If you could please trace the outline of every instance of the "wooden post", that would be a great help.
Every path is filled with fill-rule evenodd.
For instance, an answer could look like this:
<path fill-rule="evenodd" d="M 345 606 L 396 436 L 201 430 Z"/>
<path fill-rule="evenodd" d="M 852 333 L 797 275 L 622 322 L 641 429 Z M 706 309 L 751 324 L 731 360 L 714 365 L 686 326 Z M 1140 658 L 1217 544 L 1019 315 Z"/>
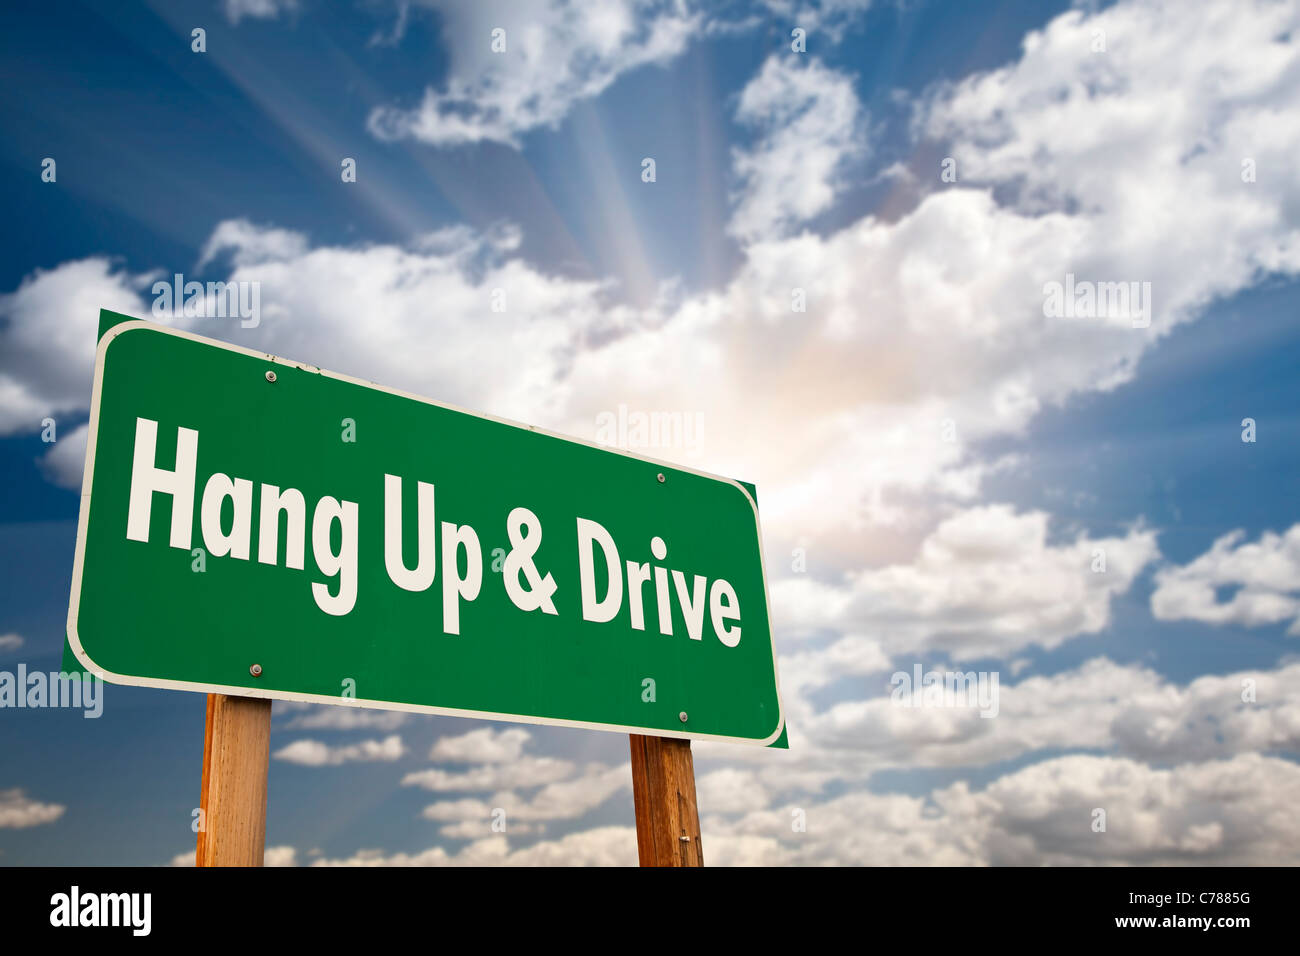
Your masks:
<path fill-rule="evenodd" d="M 271 700 L 215 694 L 208 694 L 200 807 L 201 811 L 196 853 L 196 866 L 262 866 L 264 853 Z"/>
<path fill-rule="evenodd" d="M 703 866 L 702 851 L 690 740 L 638 735 L 629 735 L 639 861 L 641 866 Z"/>

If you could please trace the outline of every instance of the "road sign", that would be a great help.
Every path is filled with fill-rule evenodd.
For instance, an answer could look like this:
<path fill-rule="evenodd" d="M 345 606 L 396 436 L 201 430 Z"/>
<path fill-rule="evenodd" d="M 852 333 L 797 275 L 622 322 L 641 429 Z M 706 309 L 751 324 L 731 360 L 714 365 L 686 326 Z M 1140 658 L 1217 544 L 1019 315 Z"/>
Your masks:
<path fill-rule="evenodd" d="M 399 391 L 108 312 L 97 356 L 68 628 L 69 647 L 85 667 L 117 683 L 760 744 L 777 742 L 783 728 L 756 505 L 744 486 L 733 481 L 453 408 Z"/>

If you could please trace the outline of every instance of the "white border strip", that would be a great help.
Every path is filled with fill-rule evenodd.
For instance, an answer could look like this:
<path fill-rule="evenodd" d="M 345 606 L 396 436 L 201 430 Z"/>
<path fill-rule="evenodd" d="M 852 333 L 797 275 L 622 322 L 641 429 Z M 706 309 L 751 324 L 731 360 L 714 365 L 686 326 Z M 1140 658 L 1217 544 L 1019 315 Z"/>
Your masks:
<path fill-rule="evenodd" d="M 757 508 L 747 489 L 734 480 L 489 415 L 476 413 L 428 398 L 194 334 L 190 332 L 132 318 L 107 330 L 97 347 L 72 583 L 67 622 L 67 638 L 76 657 L 89 671 L 110 682 L 128 685 L 346 706 L 589 729 L 683 739 L 708 740 L 766 746 L 779 738 L 785 726 L 759 518 Z M 171 335 L 274 363 L 313 372 L 329 378 L 539 434 L 734 485 L 741 491 L 753 508 L 765 602 L 767 606 L 779 719 L 776 729 L 766 740 L 554 718 L 547 718 L 311 694 L 184 681 L 136 677 L 107 671 L 97 666 L 81 646 L 77 626 L 85 547 L 92 487 L 103 376 L 108 346 L 123 334 L 136 329 Z"/>

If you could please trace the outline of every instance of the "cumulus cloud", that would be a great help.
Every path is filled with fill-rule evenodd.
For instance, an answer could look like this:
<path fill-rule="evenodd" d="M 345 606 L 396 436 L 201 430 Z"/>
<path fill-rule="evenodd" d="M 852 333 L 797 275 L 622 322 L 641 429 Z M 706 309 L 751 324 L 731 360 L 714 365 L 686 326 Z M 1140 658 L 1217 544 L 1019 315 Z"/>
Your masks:
<path fill-rule="evenodd" d="M 743 813 L 768 808 L 770 796 L 763 782 L 753 770 L 743 768 L 727 767 L 697 775 L 696 781 L 698 806 L 701 814 L 716 813 Z"/>
<path fill-rule="evenodd" d="M 474 767 L 461 773 L 434 768 L 407 774 L 401 781 L 404 786 L 412 785 L 435 791 L 452 792 L 493 791 L 542 785 L 562 781 L 572 776 L 576 769 L 574 762 L 554 757 L 522 756 L 507 763 L 493 763 Z"/>
<path fill-rule="evenodd" d="M 423 812 L 424 818 L 441 821 L 482 821 L 485 829 L 489 828 L 494 807 L 505 810 L 507 825 L 511 821 L 531 822 L 575 819 L 602 804 L 616 793 L 631 789 L 631 770 L 628 764 L 611 767 L 594 763 L 587 765 L 578 775 L 542 786 L 532 797 L 524 797 L 509 791 L 499 792 L 484 800 L 466 798 L 452 801 L 442 801 L 428 805 Z M 524 786 L 530 786 L 537 781 L 530 781 Z"/>
<path fill-rule="evenodd" d="M 24 639 L 21 635 L 12 632 L 0 635 L 0 651 L 7 651 L 16 650 L 24 644 Z"/>
<path fill-rule="evenodd" d="M 402 786 L 416 786 L 439 793 L 477 793 L 485 796 L 442 800 L 425 807 L 423 817 L 447 824 L 440 830 L 444 836 L 468 840 L 491 832 L 499 811 L 504 811 L 506 823 L 511 833 L 537 832 L 546 821 L 575 819 L 595 808 L 615 794 L 631 788 L 630 765 L 612 766 L 592 762 L 581 767 L 571 760 L 523 753 L 532 735 L 522 728 L 495 729 L 487 726 L 458 736 L 442 737 L 431 748 L 430 757 L 434 762 L 468 764 L 468 769 L 456 771 L 436 767 L 405 774 Z"/>
<path fill-rule="evenodd" d="M 314 866 L 485 866 L 505 865 L 528 866 L 636 866 L 637 854 L 635 829 L 631 827 L 599 827 L 567 835 L 555 841 L 542 841 L 528 847 L 511 850 L 508 835 L 499 835 L 483 838 L 454 853 L 448 853 L 443 847 L 434 847 L 419 853 L 400 853 L 387 854 L 379 850 L 362 850 L 350 857 L 313 861 Z"/>
<path fill-rule="evenodd" d="M 1245 754 L 1230 759 L 1157 770 L 1132 760 L 1078 755 L 1047 761 L 1000 779 L 981 792 L 972 792 L 962 783 L 943 793 L 939 804 L 953 815 L 975 814 L 987 824 L 984 840 L 988 862 L 1007 865 L 1107 863 L 1253 865 L 1293 865 L 1300 857 L 1300 830 L 1288 821 L 1283 805 L 1300 782 L 1300 767 L 1289 761 Z M 1106 810 L 1106 831 L 1100 834 L 1091 829 L 1095 809 Z"/>
<path fill-rule="evenodd" d="M 842 175 L 845 162 L 863 151 L 860 106 L 851 77 L 823 66 L 818 59 L 794 55 L 770 57 L 741 93 L 736 115 L 741 123 L 760 128 L 759 140 L 752 148 L 733 151 L 734 168 L 743 184 L 728 230 L 741 239 L 771 238 L 828 209 L 843 186 Z"/>
<path fill-rule="evenodd" d="M 856 791 L 809 807 L 790 805 L 748 814 L 735 820 L 709 818 L 707 825 L 709 862 L 720 865 L 1019 865 L 1190 864 L 1213 865 L 1294 865 L 1300 858 L 1300 830 L 1290 809 L 1300 778 L 1300 766 L 1285 760 L 1247 754 L 1224 760 L 1159 769 L 1125 758 L 1075 754 L 1044 761 L 1000 777 L 981 790 L 962 782 L 917 797 Z M 1097 808 L 1105 811 L 1105 832 L 1092 830 Z M 796 811 L 803 811 L 804 832 L 795 830 Z"/>
<path fill-rule="evenodd" d="M 58 486 L 69 490 L 81 491 L 88 438 L 88 426 L 83 424 L 62 435 L 37 462 L 47 480 Z"/>
<path fill-rule="evenodd" d="M 1300 636 L 1300 523 L 1281 534 L 1265 531 L 1256 542 L 1245 542 L 1245 531 L 1237 530 L 1216 539 L 1209 551 L 1183 566 L 1174 565 L 1161 569 L 1156 576 L 1156 587 L 1151 597 L 1151 611 L 1158 620 L 1193 620 L 1216 625 L 1229 624 L 1252 627 L 1293 620 L 1287 633 Z M 1234 592 L 1222 602 L 1218 597 L 1220 590 L 1226 588 Z"/>
<path fill-rule="evenodd" d="M 294 742 L 275 752 L 273 756 L 277 759 L 305 766 L 334 766 L 355 762 L 392 762 L 400 759 L 406 752 L 400 736 L 395 734 L 380 740 L 368 740 L 346 745 L 331 746 L 319 741 L 307 739 Z"/>
<path fill-rule="evenodd" d="M 798 612 L 797 620 L 863 631 L 889 656 L 936 651 L 957 660 L 1006 655 L 1031 646 L 1051 648 L 1076 635 L 1096 633 L 1109 624 L 1111 598 L 1128 590 L 1137 574 L 1158 555 L 1155 533 L 1135 527 L 1121 537 L 1091 538 L 1081 535 L 1068 544 L 1053 545 L 1048 542 L 1049 516 L 1043 512 L 1016 513 L 1009 505 L 990 505 L 966 509 L 943 521 L 922 543 L 912 562 L 849 574 L 844 595 L 828 597 L 827 585 L 795 577 L 777 584 L 777 605 Z M 874 655 L 868 658 L 873 666 L 880 661 Z"/>
<path fill-rule="evenodd" d="M 240 343 L 289 356 L 311 355 L 310 363 L 514 418 L 555 406 L 555 377 L 582 343 L 585 334 L 617 319 L 618 310 L 606 311 L 601 283 L 572 281 L 540 272 L 511 254 L 518 242 L 518 230 L 502 229 L 481 233 L 459 227 L 415 238 L 409 245 L 304 248 L 305 237 L 279 233 L 267 240 L 267 228 L 225 222 L 214 231 L 215 247 L 235 263 L 229 281 L 260 282 L 263 323 L 244 340 L 243 330 L 226 332 Z M 220 320 L 180 320 L 201 333 L 216 334 L 211 325 Z M 494 289 L 505 290 L 507 311 L 492 311 Z"/>
<path fill-rule="evenodd" d="M 140 309 L 140 293 L 151 277 L 131 275 L 106 257 L 93 257 L 63 263 L 52 269 L 39 269 L 23 279 L 16 291 L 0 296 L 0 316 L 6 320 L 0 331 L 0 436 L 40 430 L 43 417 L 84 411 L 89 404 L 99 308 L 135 313 Z"/>
<path fill-rule="evenodd" d="M 1231 758 L 1159 769 L 1122 757 L 1074 755 L 1049 759 L 997 778 L 981 789 L 962 782 L 918 796 L 855 791 L 813 804 L 795 803 L 729 816 L 705 815 L 706 859 L 710 865 L 1112 865 L 1116 864 L 1295 865 L 1300 859 L 1300 828 L 1294 820 L 1292 795 L 1300 785 L 1300 767 L 1290 761 L 1244 753 Z M 512 850 L 508 834 L 487 835 L 454 854 L 439 846 L 417 853 L 363 850 L 349 857 L 314 861 L 319 866 L 582 865 L 635 865 L 636 833 L 632 827 L 599 827 Z M 1098 810 L 1105 810 L 1105 831 L 1093 830 Z"/>
<path fill-rule="evenodd" d="M 853 579 L 854 600 L 846 614 L 856 621 L 868 620 L 883 633 L 887 648 L 902 653 L 936 648 L 959 660 L 983 656 L 1002 656 L 1029 646 L 1050 648 L 1077 634 L 1097 633 L 1108 624 L 1111 597 L 1126 592 L 1137 574 L 1158 554 L 1154 532 L 1133 528 L 1125 536 L 1093 539 L 1080 535 L 1072 543 L 1054 547 L 1047 541 L 1048 517 L 1044 512 L 1015 513 L 1009 506 L 997 505 L 968 509 L 942 522 L 925 541 L 912 564 L 862 572 Z"/>
<path fill-rule="evenodd" d="M 485 727 L 452 737 L 441 737 L 433 746 L 430 753 L 430 760 L 446 762 L 502 763 L 517 761 L 521 757 L 525 746 L 532 737 L 527 730 L 515 727 L 498 730 L 491 727 Z"/>
<path fill-rule="evenodd" d="M 558 126 L 575 104 L 594 98 L 621 76 L 645 65 L 666 63 L 682 53 L 704 22 L 681 0 L 604 0 L 582 3 L 567 0 L 531 5 L 495 1 L 440 8 L 442 36 L 451 64 L 442 88 L 427 87 L 421 101 L 413 107 L 387 106 L 373 110 L 367 123 L 371 132 L 385 141 L 409 138 L 441 146 L 490 141 L 518 146 L 523 133 L 537 128 Z M 505 51 L 493 52 L 493 30 L 504 30 Z"/>
<path fill-rule="evenodd" d="M 406 723 L 411 714 L 405 712 L 381 710 L 344 705 L 315 705 L 278 701 L 276 705 L 277 714 L 288 712 L 301 711 L 284 724 L 284 730 L 358 730 L 362 729 L 379 730 L 394 730 Z"/>
<path fill-rule="evenodd" d="M 440 835 L 449 839 L 464 840 L 480 840 L 485 838 L 485 834 L 493 832 L 494 828 L 486 817 L 482 819 L 477 817 L 439 826 L 438 831 Z M 539 824 L 515 823 L 508 828 L 512 836 L 537 834 L 543 831 L 544 826 Z M 491 822 L 499 820 L 504 823 L 505 817 L 494 817 Z M 501 826 L 497 823 L 495 830 L 502 830 Z"/>
<path fill-rule="evenodd" d="M 40 802 L 29 798 L 21 788 L 0 790 L 0 828 L 23 829 L 53 822 L 64 814 L 66 807 L 58 804 Z"/>
<path fill-rule="evenodd" d="M 307 237 L 295 231 L 266 226 L 260 226 L 242 218 L 220 222 L 204 245 L 197 265 L 200 269 L 227 253 L 235 267 L 302 256 L 308 251 Z"/>
<path fill-rule="evenodd" d="M 982 717 L 980 706 L 906 706 L 895 697 L 889 674 L 872 684 L 863 683 L 857 696 L 809 714 L 797 723 L 806 753 L 798 759 L 803 766 L 824 763 L 841 768 L 848 775 L 854 767 L 862 780 L 877 769 L 913 766 L 951 767 L 984 765 L 1042 752 L 1070 750 L 1112 751 L 1138 759 L 1167 763 L 1206 760 L 1244 752 L 1300 753 L 1300 699 L 1290 689 L 1300 677 L 1300 662 L 1273 670 L 1202 676 L 1183 686 L 1167 681 L 1147 667 L 1096 658 L 1065 672 L 1026 678 L 1014 684 L 998 679 L 996 716 Z"/>
<path fill-rule="evenodd" d="M 1293 212 L 1300 197 L 1300 182 L 1280 174 L 1300 135 L 1300 117 L 1293 108 L 1300 52 L 1296 39 L 1300 10 L 1293 2 L 1215 0 L 1190 6 L 1177 0 L 1130 0 L 1094 14 L 1072 9 L 1025 38 L 1021 59 L 1002 69 L 974 76 L 941 91 L 921 120 L 927 133 L 950 144 L 963 183 L 1000 185 L 1016 209 L 1029 213 L 1071 211 L 1069 232 L 1086 240 L 1075 249 L 1067 239 L 1070 264 L 1080 277 L 1152 280 L 1163 323 L 1249 283 L 1263 271 L 1297 272 L 1300 252 Z M 1242 181 L 1244 158 L 1263 171 L 1254 183 Z M 1105 53 L 1092 52 L 1096 32 L 1105 33 Z M 1034 271 L 1036 279 L 1062 278 Z"/>
<path fill-rule="evenodd" d="M 859 634 L 848 634 L 836 638 L 827 644 L 814 650 L 792 651 L 782 654 L 779 662 L 782 692 L 788 724 L 801 724 L 815 712 L 807 698 L 809 692 L 822 688 L 835 681 L 852 679 L 890 671 L 890 658 L 879 641 Z"/>

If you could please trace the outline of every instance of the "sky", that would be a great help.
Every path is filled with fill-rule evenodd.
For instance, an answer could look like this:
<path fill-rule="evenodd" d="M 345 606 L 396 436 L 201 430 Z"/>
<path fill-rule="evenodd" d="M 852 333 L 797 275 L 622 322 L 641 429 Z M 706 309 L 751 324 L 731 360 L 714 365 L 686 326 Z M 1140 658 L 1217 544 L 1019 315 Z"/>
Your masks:
<path fill-rule="evenodd" d="M 1300 323 L 1300 0 L 1119 0 L 1113 3 L 886 0 L 712 4 L 618 0 L 549 3 L 262 0 L 129 4 L 55 1 L 0 9 L 0 167 L 9 225 L 0 238 L 0 673 L 61 666 L 99 308 L 150 318 L 160 278 L 257 284 L 257 321 L 164 313 L 162 321 L 208 336 L 592 441 L 610 412 L 679 412 L 701 427 L 644 453 L 757 486 L 789 751 L 697 741 L 694 750 L 705 860 L 710 865 L 1300 864 L 1300 508 Z M 636 864 L 628 739 L 615 733 L 276 702 L 272 720 L 266 862 L 278 865 Z M 192 864 L 205 706 L 203 694 L 109 685 L 98 718 L 74 709 L 0 709 L 0 864 Z M 975 673 L 997 707 L 906 692 L 915 669 L 925 674 Z M 1130 307 L 1060 300 L 1060 289 L 1131 290 Z"/>

